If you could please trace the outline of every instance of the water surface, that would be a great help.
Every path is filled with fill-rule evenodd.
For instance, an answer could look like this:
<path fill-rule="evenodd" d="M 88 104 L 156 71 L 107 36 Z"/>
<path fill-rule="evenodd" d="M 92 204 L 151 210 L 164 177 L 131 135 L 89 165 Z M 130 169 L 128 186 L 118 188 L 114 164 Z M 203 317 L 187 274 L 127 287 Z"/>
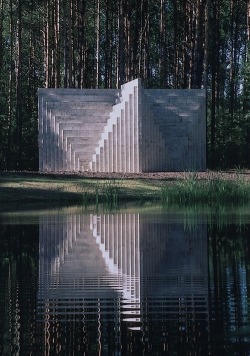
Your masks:
<path fill-rule="evenodd" d="M 249 307 L 250 279 L 250 260 L 249 243 L 250 219 L 247 211 L 240 215 L 236 212 L 230 213 L 182 211 L 162 209 L 139 209 L 131 208 L 113 212 L 84 211 L 81 207 L 75 207 L 22 213 L 1 214 L 0 251 L 0 355 L 211 355 L 250 355 L 250 311 Z"/>

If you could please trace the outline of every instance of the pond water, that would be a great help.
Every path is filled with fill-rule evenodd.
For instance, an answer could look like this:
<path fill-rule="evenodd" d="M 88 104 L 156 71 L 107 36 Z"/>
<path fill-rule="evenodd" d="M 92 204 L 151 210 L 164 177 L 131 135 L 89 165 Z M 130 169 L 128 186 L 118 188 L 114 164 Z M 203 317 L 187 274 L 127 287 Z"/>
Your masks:
<path fill-rule="evenodd" d="M 112 211 L 83 210 L 80 206 L 46 210 L 0 213 L 0 355 L 177 355 L 250 355 L 250 210 L 202 211 L 155 208 L 128 208 Z"/>

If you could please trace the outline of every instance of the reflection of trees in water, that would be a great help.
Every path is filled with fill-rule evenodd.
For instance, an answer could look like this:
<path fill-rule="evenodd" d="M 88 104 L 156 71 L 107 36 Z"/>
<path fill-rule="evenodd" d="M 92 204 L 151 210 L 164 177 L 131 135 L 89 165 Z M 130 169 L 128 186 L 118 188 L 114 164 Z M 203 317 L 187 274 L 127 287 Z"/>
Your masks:
<path fill-rule="evenodd" d="M 0 354 L 7 355 L 28 354 L 32 349 L 34 342 L 36 300 L 39 256 L 38 251 L 39 244 L 38 235 L 38 231 L 39 227 L 34 225 L 1 225 L 0 242 L 0 338 Z"/>
<path fill-rule="evenodd" d="M 210 281 L 211 321 L 212 319 L 211 330 L 212 335 L 216 340 L 219 335 L 226 334 L 228 343 L 237 341 L 237 330 L 244 326 L 249 325 L 250 321 L 248 304 L 249 304 L 249 277 L 250 266 L 249 262 L 250 244 L 249 236 L 250 224 L 239 225 L 231 223 L 228 223 L 221 226 L 212 225 L 208 227 L 209 235 L 209 263 Z M 246 339 L 242 338 L 242 341 L 247 341 Z M 232 332 L 236 332 L 234 337 Z M 220 347 L 223 348 L 223 342 Z"/>

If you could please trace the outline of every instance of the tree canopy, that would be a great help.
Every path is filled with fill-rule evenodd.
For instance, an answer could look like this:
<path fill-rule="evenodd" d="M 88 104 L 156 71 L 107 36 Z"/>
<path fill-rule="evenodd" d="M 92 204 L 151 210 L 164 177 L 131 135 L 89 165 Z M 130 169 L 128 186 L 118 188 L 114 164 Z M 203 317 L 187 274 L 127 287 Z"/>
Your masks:
<path fill-rule="evenodd" d="M 221 167 L 250 166 L 250 66 L 249 62 L 250 20 L 250 0 L 71 0 L 0 0 L 0 170 L 21 169 L 33 170 L 38 168 L 37 109 L 37 91 L 38 87 L 93 88 L 117 88 L 126 81 L 141 77 L 145 88 L 202 88 L 207 90 L 208 100 L 207 104 L 208 120 L 207 124 L 208 160 L 210 167 Z"/>

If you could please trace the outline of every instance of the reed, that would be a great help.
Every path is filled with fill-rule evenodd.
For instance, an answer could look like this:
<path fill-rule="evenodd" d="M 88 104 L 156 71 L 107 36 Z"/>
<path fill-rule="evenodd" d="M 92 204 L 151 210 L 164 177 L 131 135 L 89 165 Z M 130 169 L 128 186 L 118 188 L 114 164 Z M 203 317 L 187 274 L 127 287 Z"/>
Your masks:
<path fill-rule="evenodd" d="M 206 204 L 217 203 L 243 203 L 249 201 L 250 197 L 250 184 L 239 177 L 235 180 L 226 180 L 220 177 L 219 175 L 215 177 L 211 176 L 209 179 L 203 180 L 199 179 L 195 173 L 190 173 L 185 179 L 178 181 L 171 185 L 167 184 L 163 185 L 161 191 L 161 200 L 165 203 L 181 203 L 185 204 L 190 203 L 202 203 Z"/>
<path fill-rule="evenodd" d="M 92 192 L 84 191 L 83 194 L 83 202 L 85 206 L 89 204 L 94 203 L 97 205 L 101 203 L 102 204 L 109 206 L 113 206 L 117 205 L 118 202 L 119 184 L 116 180 L 112 179 L 114 180 L 108 180 L 102 183 L 96 183 Z"/>

